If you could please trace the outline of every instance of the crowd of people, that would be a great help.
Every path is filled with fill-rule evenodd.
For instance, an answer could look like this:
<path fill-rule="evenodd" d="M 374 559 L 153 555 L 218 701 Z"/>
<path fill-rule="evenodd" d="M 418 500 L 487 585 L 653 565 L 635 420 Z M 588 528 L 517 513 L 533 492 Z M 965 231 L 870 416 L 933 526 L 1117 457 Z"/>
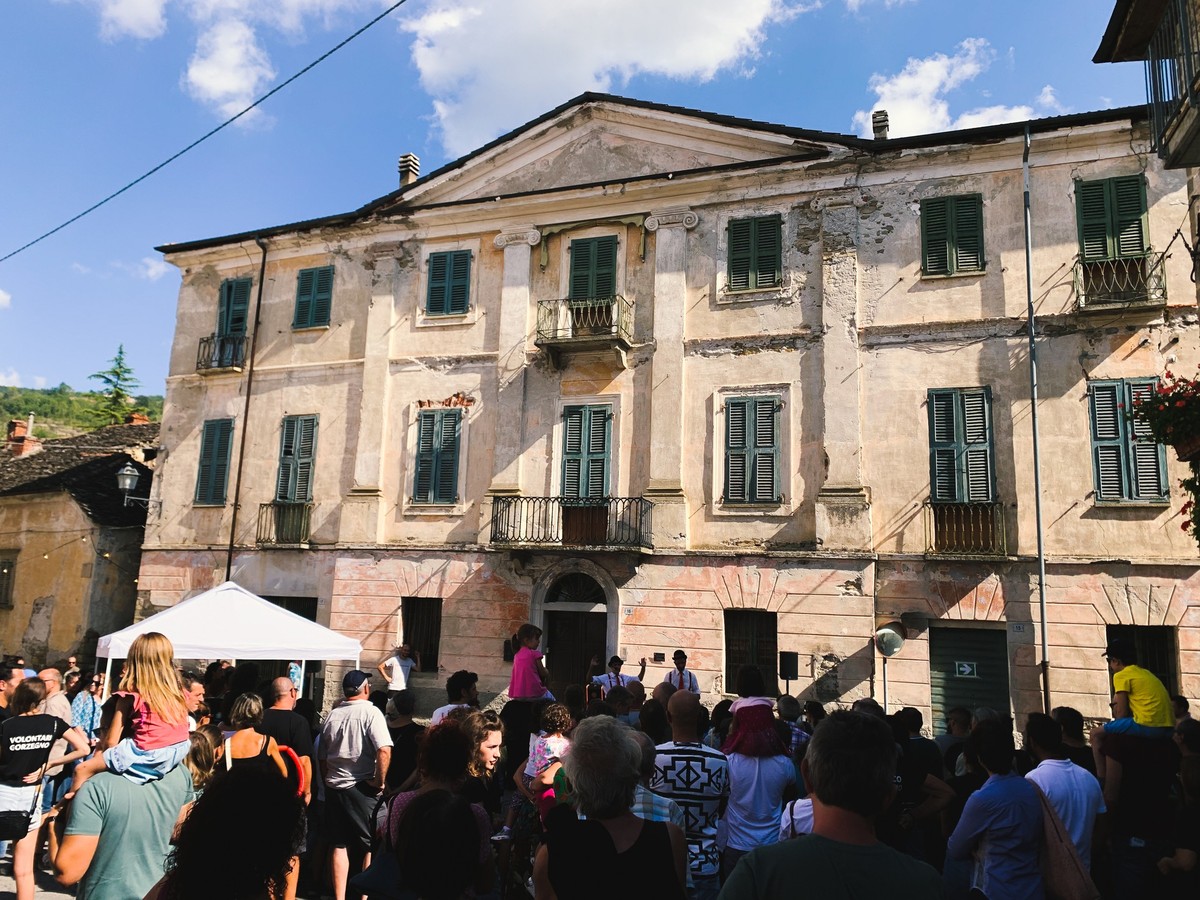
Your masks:
<path fill-rule="evenodd" d="M 539 900 L 621 896 L 737 900 L 799 896 L 961 898 L 1200 897 L 1200 722 L 1138 662 L 1133 647 L 1115 642 L 1105 653 L 1113 679 L 1113 718 L 1085 735 L 1083 716 L 1066 706 L 1016 722 L 988 708 L 947 710 L 944 733 L 930 740 L 921 712 L 909 706 L 889 714 L 869 697 L 829 712 L 817 701 L 771 695 L 759 669 L 742 667 L 732 697 L 708 709 L 682 649 L 657 685 L 624 673 L 616 655 L 556 698 L 550 691 L 534 625 L 517 632 L 512 682 L 500 711 L 479 708 L 478 676 L 461 670 L 446 679 L 446 702 L 422 725 L 409 681 L 418 657 L 403 645 L 379 665 L 383 688 L 373 691 L 370 673 L 353 669 L 341 679 L 341 697 L 320 723 L 291 676 L 261 682 L 256 664 L 213 663 L 205 672 L 176 669 L 169 640 L 151 632 L 136 639 L 107 703 L 102 676 L 69 667 L 31 672 L 9 659 L 0 679 L 0 836 L 10 839 L 17 900 L 33 900 L 37 866 L 49 867 L 84 900 L 290 900 L 302 896 L 412 900 L 535 896 Z"/>

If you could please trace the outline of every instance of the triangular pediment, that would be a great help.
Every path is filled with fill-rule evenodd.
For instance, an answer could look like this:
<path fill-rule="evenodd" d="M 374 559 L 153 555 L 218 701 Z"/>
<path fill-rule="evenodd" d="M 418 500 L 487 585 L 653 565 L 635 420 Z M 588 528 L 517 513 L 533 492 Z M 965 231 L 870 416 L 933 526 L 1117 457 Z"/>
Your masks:
<path fill-rule="evenodd" d="M 822 140 L 814 133 L 649 104 L 638 104 L 614 98 L 575 101 L 424 178 L 395 198 L 399 203 L 421 205 L 516 195 L 722 167 L 780 158 L 810 158 L 848 149 L 844 142 Z"/>

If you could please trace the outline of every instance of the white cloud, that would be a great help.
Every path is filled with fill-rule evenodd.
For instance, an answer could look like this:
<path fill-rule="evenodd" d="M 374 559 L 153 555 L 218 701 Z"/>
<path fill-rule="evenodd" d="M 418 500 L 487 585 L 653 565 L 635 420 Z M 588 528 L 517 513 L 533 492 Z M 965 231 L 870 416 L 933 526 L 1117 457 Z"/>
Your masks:
<path fill-rule="evenodd" d="M 1055 90 L 1052 85 L 1047 84 L 1042 89 L 1038 96 L 1036 104 L 1039 108 L 1055 114 L 1062 114 L 1068 112 L 1067 108 L 1058 100 Z"/>
<path fill-rule="evenodd" d="M 82 275 L 90 274 L 91 270 L 89 267 L 76 261 L 77 262 L 72 262 L 70 268 L 76 273 Z"/>
<path fill-rule="evenodd" d="M 1 289 L 0 290 L 0 310 L 10 308 L 12 299 L 11 294 Z"/>
<path fill-rule="evenodd" d="M 704 82 L 723 70 L 739 71 L 758 55 L 768 25 L 814 7 L 774 0 L 743 0 L 735 5 L 724 0 L 609 0 L 602 15 L 581 16 L 582 3 L 559 0 L 510 0 L 506 3 L 478 3 L 473 0 L 431 0 L 424 12 L 404 20 L 402 28 L 414 35 L 412 57 L 425 90 L 433 97 L 436 126 L 450 155 L 462 154 L 582 91 L 611 91 L 640 74 Z"/>
<path fill-rule="evenodd" d="M 202 33 L 185 75 L 185 86 L 194 97 L 218 109 L 225 116 L 232 115 L 247 107 L 275 77 L 268 55 L 260 46 L 253 28 L 243 20 L 229 18 L 216 21 Z"/>
<path fill-rule="evenodd" d="M 871 1 L 869 0 L 845 0 L 845 4 L 848 10 L 852 13 L 857 13 Z M 884 7 L 889 8 L 906 5 L 917 1 L 915 0 L 884 0 Z"/>
<path fill-rule="evenodd" d="M 19 374 L 14 369 L 10 368 L 6 371 L 0 369 L 0 386 L 17 387 L 21 387 L 21 379 Z"/>
<path fill-rule="evenodd" d="M 131 263 L 118 261 L 111 263 L 112 267 L 137 278 L 155 282 L 173 270 L 161 257 L 143 257 L 138 263 Z"/>
<path fill-rule="evenodd" d="M 108 40 L 127 36 L 142 39 L 152 39 L 162 36 L 166 30 L 165 8 L 168 0 L 87 0 L 98 8 L 101 21 L 101 35 Z"/>
<path fill-rule="evenodd" d="M 871 111 L 885 108 L 889 115 L 889 136 L 898 137 L 981 126 L 1032 118 L 1034 111 L 1031 105 L 991 105 L 973 108 L 952 117 L 946 95 L 976 78 L 990 67 L 997 55 L 984 38 L 969 38 L 960 43 L 952 57 L 940 52 L 924 58 L 910 58 L 900 72 L 890 77 L 876 73 L 870 77 L 869 86 L 879 97 L 871 110 L 858 110 L 853 117 L 855 129 L 864 136 L 871 136 Z M 1057 104 L 1052 87 L 1046 86 L 1039 97 L 1039 105 L 1055 110 Z"/>

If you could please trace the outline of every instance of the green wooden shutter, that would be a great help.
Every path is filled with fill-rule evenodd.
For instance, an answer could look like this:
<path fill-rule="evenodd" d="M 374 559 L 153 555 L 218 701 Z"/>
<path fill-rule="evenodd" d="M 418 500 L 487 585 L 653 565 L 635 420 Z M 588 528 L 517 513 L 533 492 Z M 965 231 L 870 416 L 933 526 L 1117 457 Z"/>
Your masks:
<path fill-rule="evenodd" d="M 281 446 L 275 500 L 283 502 L 310 502 L 312 498 L 312 487 L 315 459 L 318 417 L 314 415 L 284 417 L 281 426 Z"/>
<path fill-rule="evenodd" d="M 249 299 L 252 280 L 248 278 L 225 280 L 221 285 L 217 332 L 219 336 L 228 336 L 245 335 L 247 328 L 247 319 Z"/>
<path fill-rule="evenodd" d="M 966 195 L 951 198 L 951 205 L 953 224 L 953 251 L 954 273 L 964 272 L 982 271 L 984 267 L 983 242 L 982 195 Z"/>
<path fill-rule="evenodd" d="M 446 307 L 449 314 L 462 314 L 468 311 L 469 305 L 470 277 L 472 254 L 467 250 L 449 252 L 449 272 L 446 291 L 447 296 Z"/>
<path fill-rule="evenodd" d="M 957 420 L 957 390 L 929 390 L 928 397 L 931 468 L 931 500 L 936 503 L 951 503 L 962 502 L 957 473 L 957 461 L 960 448 L 956 424 Z"/>
<path fill-rule="evenodd" d="M 1107 183 L 1102 181 L 1076 183 L 1077 222 L 1079 236 L 1081 257 L 1086 262 L 1100 261 L 1112 258 L 1112 244 L 1110 238 L 1110 226 Z"/>
<path fill-rule="evenodd" d="M 776 287 L 782 281 L 782 220 L 779 215 L 731 220 L 727 226 L 728 240 L 728 289 L 732 291 Z"/>
<path fill-rule="evenodd" d="M 306 328 L 328 324 L 330 315 L 333 278 L 333 266 L 305 269 L 299 272 L 297 278 L 297 291 L 293 324 L 293 328 Z"/>
<path fill-rule="evenodd" d="M 435 455 L 437 420 L 437 413 L 433 411 L 423 411 L 418 414 L 417 430 L 417 448 L 413 496 L 414 502 L 427 503 L 433 502 L 434 490 L 434 474 L 436 462 Z"/>
<path fill-rule="evenodd" d="M 778 476 L 779 442 L 778 415 L 780 399 L 776 396 L 763 397 L 730 398 L 725 401 L 726 430 L 725 453 L 725 501 L 730 502 L 775 502 L 779 501 Z"/>
<path fill-rule="evenodd" d="M 753 219 L 738 219 L 730 221 L 727 228 L 728 236 L 728 290 L 745 290 L 751 287 L 751 280 L 754 262 L 753 247 Z"/>
<path fill-rule="evenodd" d="M 994 501 L 991 422 L 990 407 L 990 389 L 961 390 L 963 447 L 962 468 L 966 501 L 970 503 L 989 503 Z"/>
<path fill-rule="evenodd" d="M 570 249 L 569 299 L 596 299 L 613 297 L 616 293 L 617 236 L 600 237 L 572 240 Z"/>
<path fill-rule="evenodd" d="M 215 505 L 224 505 L 226 498 L 226 490 L 232 445 L 233 419 L 206 420 L 202 432 L 199 463 L 195 497 L 196 504 Z"/>
<path fill-rule="evenodd" d="M 755 238 L 754 245 L 755 279 L 754 283 L 756 288 L 769 288 L 781 284 L 781 238 L 782 223 L 779 215 L 755 218 L 753 224 Z"/>
<path fill-rule="evenodd" d="M 1121 406 L 1124 396 L 1120 382 L 1092 382 L 1089 386 L 1089 394 L 1092 432 L 1091 437 L 1094 481 L 1097 500 L 1105 501 L 1117 501 L 1128 497 L 1126 474 L 1126 445 Z"/>
<path fill-rule="evenodd" d="M 449 298 L 450 254 L 445 252 L 431 253 L 428 260 L 428 279 L 426 309 L 426 314 L 431 316 L 446 315 L 449 310 Z"/>
<path fill-rule="evenodd" d="M 1165 447 L 1155 441 L 1148 426 L 1140 420 L 1130 421 L 1122 417 L 1128 432 L 1130 467 L 1130 484 L 1132 488 L 1132 499 L 1144 501 L 1160 501 L 1166 499 L 1169 493 L 1166 471 Z M 1155 380 L 1126 381 L 1125 409 L 1132 410 L 1135 403 L 1153 395 L 1156 384 Z"/>
<path fill-rule="evenodd" d="M 452 504 L 458 500 L 457 486 L 459 459 L 461 441 L 461 409 L 421 411 L 418 417 L 417 452 L 413 500 L 418 503 Z"/>
<path fill-rule="evenodd" d="M 434 502 L 444 504 L 456 503 L 459 459 L 461 411 L 457 410 L 448 410 L 441 413 L 438 421 L 435 477 Z"/>
<path fill-rule="evenodd" d="M 928 275 L 942 275 L 950 273 L 950 223 L 949 198 L 944 197 L 922 199 L 920 206 L 922 241 L 922 272 Z"/>
<path fill-rule="evenodd" d="M 582 497 L 584 432 L 585 424 L 585 407 L 566 407 L 563 413 L 563 461 L 562 496 L 570 498 Z"/>
<path fill-rule="evenodd" d="M 564 407 L 563 415 L 563 461 L 562 496 L 568 498 L 602 498 L 608 496 L 609 486 L 612 410 L 606 405 Z"/>
<path fill-rule="evenodd" d="M 726 426 L 726 471 L 725 498 L 726 502 L 747 502 L 750 497 L 750 465 L 751 453 L 748 429 L 749 401 L 744 399 L 727 399 L 725 404 Z"/>
<path fill-rule="evenodd" d="M 1148 250 L 1147 231 L 1147 206 L 1144 177 L 1137 175 L 1110 179 L 1109 184 L 1114 254 L 1117 258 L 1143 257 Z"/>

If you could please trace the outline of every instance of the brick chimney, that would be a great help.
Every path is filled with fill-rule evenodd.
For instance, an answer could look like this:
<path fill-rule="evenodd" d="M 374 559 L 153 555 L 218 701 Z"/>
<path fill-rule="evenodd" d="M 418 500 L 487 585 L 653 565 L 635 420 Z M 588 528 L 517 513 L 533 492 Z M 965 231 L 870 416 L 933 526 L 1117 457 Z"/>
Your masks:
<path fill-rule="evenodd" d="M 400 178 L 400 187 L 405 187 L 416 181 L 420 175 L 420 165 L 419 158 L 415 155 L 411 153 L 407 153 L 399 158 L 398 167 Z"/>
<path fill-rule="evenodd" d="M 889 118 L 886 110 L 881 109 L 872 112 L 872 121 L 873 135 L 875 140 L 888 140 Z"/>
<path fill-rule="evenodd" d="M 5 446 L 5 450 L 13 456 L 18 457 L 39 452 L 42 448 L 42 442 L 32 435 L 34 415 L 31 412 L 27 421 L 13 419 L 8 422 Z"/>

